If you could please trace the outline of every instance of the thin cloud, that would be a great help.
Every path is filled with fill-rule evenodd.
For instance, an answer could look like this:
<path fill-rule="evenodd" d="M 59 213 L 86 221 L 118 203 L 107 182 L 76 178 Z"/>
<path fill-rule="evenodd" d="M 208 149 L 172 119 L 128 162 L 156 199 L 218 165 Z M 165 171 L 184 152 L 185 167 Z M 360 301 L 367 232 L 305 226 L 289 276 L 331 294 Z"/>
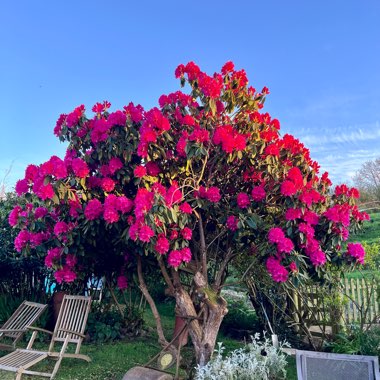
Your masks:
<path fill-rule="evenodd" d="M 380 124 L 378 120 L 371 123 L 352 125 L 336 128 L 329 128 L 325 127 L 312 129 L 313 128 L 298 128 L 294 134 L 309 148 L 313 159 L 318 161 L 321 166 L 321 172 L 325 171 L 329 172 L 331 180 L 335 183 L 352 183 L 352 178 L 360 168 L 364 162 L 376 159 L 380 156 Z"/>

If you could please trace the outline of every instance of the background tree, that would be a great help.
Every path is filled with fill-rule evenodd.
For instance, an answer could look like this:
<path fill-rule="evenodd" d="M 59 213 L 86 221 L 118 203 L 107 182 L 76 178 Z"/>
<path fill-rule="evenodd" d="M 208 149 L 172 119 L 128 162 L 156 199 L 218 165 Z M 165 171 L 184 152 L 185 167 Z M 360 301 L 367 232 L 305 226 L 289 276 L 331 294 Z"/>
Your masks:
<path fill-rule="evenodd" d="M 147 111 L 131 103 L 121 111 L 109 113 L 110 104 L 106 101 L 93 106 L 94 117 L 87 119 L 83 105 L 67 115 L 61 115 L 53 132 L 69 145 L 65 159 L 54 157 L 40 166 L 29 165 L 25 177 L 16 184 L 16 191 L 30 200 L 26 210 L 15 208 L 10 217 L 11 224 L 21 229 L 15 241 L 16 250 L 28 253 L 34 249 L 36 236 L 47 253 L 45 260 L 47 266 L 54 268 L 57 281 L 73 281 L 85 271 L 92 270 L 99 274 L 107 267 L 118 276 L 120 286 L 126 286 L 126 262 L 136 265 L 141 288 L 149 303 L 156 318 L 160 344 L 167 345 L 157 310 L 145 282 L 142 269 L 148 257 L 153 258 L 176 302 L 177 313 L 187 320 L 197 362 L 202 365 L 210 359 L 222 319 L 227 312 L 227 305 L 220 293 L 228 274 L 229 265 L 238 261 L 249 266 L 249 255 L 256 255 L 274 281 L 283 282 L 300 272 L 318 275 L 328 260 L 338 265 L 363 263 L 364 249 L 358 244 L 349 244 L 347 251 L 341 253 L 341 242 L 347 238 L 350 224 L 356 225 L 366 217 L 354 205 L 359 192 L 343 185 L 331 196 L 329 189 L 331 184 L 327 174 L 318 175 L 318 164 L 310 158 L 308 150 L 293 136 L 280 137 L 280 122 L 261 110 L 269 90 L 265 87 L 259 92 L 249 86 L 244 70 L 236 71 L 232 62 L 226 63 L 220 72 L 210 76 L 200 70 L 196 64 L 190 62 L 177 68 L 175 74 L 183 86 L 189 84 L 189 95 L 179 91 L 159 98 L 159 107 Z"/>
<path fill-rule="evenodd" d="M 353 179 L 355 184 L 361 193 L 361 202 L 365 203 L 369 202 L 374 201 L 380 202 L 380 158 L 370 161 L 365 162 L 361 167 L 356 174 Z"/>

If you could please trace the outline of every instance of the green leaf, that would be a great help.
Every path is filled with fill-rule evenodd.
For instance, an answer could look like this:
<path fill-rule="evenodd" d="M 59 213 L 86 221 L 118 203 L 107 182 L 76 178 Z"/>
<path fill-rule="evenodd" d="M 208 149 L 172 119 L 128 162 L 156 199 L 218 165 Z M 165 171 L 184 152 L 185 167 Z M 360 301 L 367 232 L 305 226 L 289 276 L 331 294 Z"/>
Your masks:
<path fill-rule="evenodd" d="M 256 229 L 257 227 L 257 225 L 255 221 L 251 218 L 247 218 L 246 223 L 247 221 L 248 226 L 253 229 Z"/>
<path fill-rule="evenodd" d="M 215 116 L 217 110 L 216 105 L 215 99 L 211 98 L 209 101 L 209 106 L 213 116 Z"/>
<path fill-rule="evenodd" d="M 174 223 L 177 223 L 178 219 L 178 216 L 176 211 L 172 208 L 170 211 L 171 211 L 172 221 L 173 219 Z"/>

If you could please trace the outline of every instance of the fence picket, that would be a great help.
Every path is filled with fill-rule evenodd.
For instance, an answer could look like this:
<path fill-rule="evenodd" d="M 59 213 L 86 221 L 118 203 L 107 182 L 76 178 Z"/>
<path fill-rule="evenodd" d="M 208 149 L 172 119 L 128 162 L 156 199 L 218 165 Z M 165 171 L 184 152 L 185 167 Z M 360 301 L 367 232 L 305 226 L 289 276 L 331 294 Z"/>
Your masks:
<path fill-rule="evenodd" d="M 353 318 L 351 322 L 352 322 L 356 321 L 357 315 L 357 308 L 355 302 L 356 299 L 355 294 L 355 283 L 353 279 L 351 277 L 351 293 L 352 301 L 351 301 L 353 313 Z"/>

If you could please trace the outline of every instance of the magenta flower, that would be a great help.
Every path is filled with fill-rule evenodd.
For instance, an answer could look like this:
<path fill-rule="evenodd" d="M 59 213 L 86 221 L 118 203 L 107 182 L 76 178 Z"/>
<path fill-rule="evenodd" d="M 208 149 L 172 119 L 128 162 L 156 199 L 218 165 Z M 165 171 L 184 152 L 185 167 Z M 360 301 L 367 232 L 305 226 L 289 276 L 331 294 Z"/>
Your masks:
<path fill-rule="evenodd" d="M 239 207 L 243 209 L 247 208 L 250 204 L 250 200 L 248 195 L 245 193 L 242 192 L 238 194 L 237 199 L 237 203 Z"/>
<path fill-rule="evenodd" d="M 58 236 L 59 235 L 67 233 L 69 231 L 69 227 L 66 222 L 61 221 L 59 222 L 57 222 L 54 227 L 54 234 Z"/>
<path fill-rule="evenodd" d="M 271 243 L 278 243 L 282 241 L 285 237 L 285 235 L 281 228 L 277 227 L 274 227 L 270 229 L 268 233 L 268 238 Z"/>
<path fill-rule="evenodd" d="M 119 277 L 118 275 L 117 281 L 117 285 L 120 290 L 124 290 L 125 289 L 128 287 L 128 283 L 127 279 L 124 275 L 120 275 Z"/>
<path fill-rule="evenodd" d="M 35 209 L 34 215 L 35 219 L 40 219 L 47 215 L 48 211 L 45 207 L 39 207 Z"/>
<path fill-rule="evenodd" d="M 192 254 L 190 248 L 186 247 L 181 250 L 182 257 L 182 261 L 187 263 L 191 261 Z"/>
<path fill-rule="evenodd" d="M 185 202 L 179 206 L 180 211 L 185 214 L 192 214 L 192 210 L 193 212 L 191 205 L 186 202 Z"/>
<path fill-rule="evenodd" d="M 17 181 L 15 186 L 15 190 L 18 196 L 20 196 L 28 192 L 29 188 L 28 184 L 28 180 L 26 179 L 21 180 Z"/>
<path fill-rule="evenodd" d="M 147 172 L 147 171 L 146 167 L 139 165 L 141 166 L 136 166 L 136 168 L 134 170 L 134 176 L 137 178 L 141 178 L 145 176 L 146 176 Z"/>
<path fill-rule="evenodd" d="M 279 260 L 278 260 L 273 257 L 269 257 L 266 262 L 266 267 L 273 280 L 276 282 L 283 282 L 287 281 L 288 277 L 288 272 L 285 267 L 281 265 Z"/>
<path fill-rule="evenodd" d="M 285 252 L 283 253 L 289 253 L 294 249 L 294 245 L 291 239 L 285 237 L 285 238 L 278 242 L 277 249 L 279 253 Z"/>
<path fill-rule="evenodd" d="M 359 263 L 364 264 L 365 252 L 364 247 L 359 243 L 348 243 L 347 246 L 347 254 L 355 258 Z"/>
<path fill-rule="evenodd" d="M 15 239 L 14 244 L 17 251 L 17 252 L 21 252 L 23 248 L 25 248 L 28 243 L 30 239 L 30 233 L 26 230 L 21 230 Z"/>
<path fill-rule="evenodd" d="M 117 202 L 116 206 L 117 210 L 124 214 L 125 213 L 129 213 L 133 208 L 133 201 L 124 196 L 122 196 L 117 198 Z"/>
<path fill-rule="evenodd" d="M 297 189 L 293 182 L 286 180 L 281 185 L 281 194 L 283 194 L 285 196 L 291 196 L 297 193 Z"/>
<path fill-rule="evenodd" d="M 144 242 L 149 242 L 151 238 L 152 237 L 154 236 L 154 232 L 151 227 L 147 225 L 144 225 L 139 228 L 138 235 L 139 239 Z"/>
<path fill-rule="evenodd" d="M 160 235 L 157 240 L 155 247 L 156 252 L 162 255 L 168 252 L 169 248 L 169 242 L 167 238 L 165 236 L 161 235 Z"/>
<path fill-rule="evenodd" d="M 232 215 L 228 217 L 226 223 L 228 229 L 232 231 L 236 231 L 238 229 L 238 225 L 239 219 Z"/>
<path fill-rule="evenodd" d="M 88 220 L 94 220 L 98 218 L 99 218 L 103 211 L 103 206 L 99 200 L 97 199 L 93 199 L 89 201 L 86 207 L 84 212 L 85 216 Z"/>
<path fill-rule="evenodd" d="M 181 233 L 182 237 L 186 240 L 190 240 L 192 236 L 192 230 L 190 228 L 186 227 L 185 228 L 181 230 Z"/>
<path fill-rule="evenodd" d="M 181 251 L 177 250 L 174 250 L 170 252 L 168 256 L 168 264 L 173 267 L 176 268 L 181 264 L 183 255 Z"/>
<path fill-rule="evenodd" d="M 221 196 L 219 188 L 215 187 L 210 187 L 207 191 L 206 196 L 209 201 L 215 203 L 219 202 L 221 198 Z"/>
<path fill-rule="evenodd" d="M 301 217 L 302 214 L 300 209 L 288 208 L 285 214 L 285 218 L 287 221 L 296 220 L 296 219 Z"/>
<path fill-rule="evenodd" d="M 321 266 L 325 264 L 326 262 L 326 256 L 324 252 L 320 249 L 317 249 L 317 250 L 310 252 L 309 256 L 311 261 L 314 266 Z"/>
<path fill-rule="evenodd" d="M 80 178 L 85 178 L 89 173 L 89 169 L 86 162 L 79 158 L 74 158 L 71 163 L 72 169 L 75 175 Z"/>
<path fill-rule="evenodd" d="M 9 215 L 8 220 L 9 224 L 13 227 L 17 225 L 19 216 L 22 209 L 20 206 L 15 206 Z"/>
<path fill-rule="evenodd" d="M 119 170 L 123 167 L 123 163 L 122 162 L 119 158 L 115 157 L 109 161 L 108 167 L 110 174 L 114 174 L 115 172 Z"/>
<path fill-rule="evenodd" d="M 115 186 L 115 182 L 110 178 L 103 178 L 101 181 L 101 185 L 102 189 L 106 192 L 112 192 Z"/>
<path fill-rule="evenodd" d="M 116 209 L 112 207 L 109 207 L 105 206 L 104 208 L 103 217 L 106 222 L 111 224 L 119 221 L 120 218 L 118 213 Z"/>
<path fill-rule="evenodd" d="M 259 202 L 265 199 L 266 198 L 266 194 L 265 190 L 263 186 L 257 186 L 253 188 L 251 192 L 252 199 L 257 202 Z"/>
<path fill-rule="evenodd" d="M 148 161 L 146 165 L 147 174 L 150 176 L 157 177 L 160 172 L 161 171 L 159 167 L 155 162 L 151 161 Z"/>

